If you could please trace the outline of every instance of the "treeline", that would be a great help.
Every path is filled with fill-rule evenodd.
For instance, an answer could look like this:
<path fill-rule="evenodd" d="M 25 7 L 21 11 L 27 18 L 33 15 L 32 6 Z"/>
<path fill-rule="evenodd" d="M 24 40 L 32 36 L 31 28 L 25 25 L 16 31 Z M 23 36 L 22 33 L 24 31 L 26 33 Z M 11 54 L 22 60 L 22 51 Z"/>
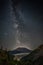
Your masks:
<path fill-rule="evenodd" d="M 0 49 L 0 65 L 25 65 L 21 63 L 23 62 L 15 60 L 14 61 L 14 56 L 10 54 L 9 54 L 7 50 L 4 50 Z"/>

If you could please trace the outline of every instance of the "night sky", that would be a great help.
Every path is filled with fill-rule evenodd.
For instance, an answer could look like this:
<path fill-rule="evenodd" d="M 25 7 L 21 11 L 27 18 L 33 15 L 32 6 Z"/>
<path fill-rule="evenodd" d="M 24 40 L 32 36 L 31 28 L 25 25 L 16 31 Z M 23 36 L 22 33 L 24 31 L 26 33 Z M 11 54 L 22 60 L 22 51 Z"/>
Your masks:
<path fill-rule="evenodd" d="M 43 44 L 43 2 L 35 0 L 36 1 L 24 0 L 0 0 L 0 47 L 3 46 L 3 48 L 11 49 L 15 49 L 17 47 L 25 47 L 31 49 L 33 49 L 37 47 L 42 44 Z"/>

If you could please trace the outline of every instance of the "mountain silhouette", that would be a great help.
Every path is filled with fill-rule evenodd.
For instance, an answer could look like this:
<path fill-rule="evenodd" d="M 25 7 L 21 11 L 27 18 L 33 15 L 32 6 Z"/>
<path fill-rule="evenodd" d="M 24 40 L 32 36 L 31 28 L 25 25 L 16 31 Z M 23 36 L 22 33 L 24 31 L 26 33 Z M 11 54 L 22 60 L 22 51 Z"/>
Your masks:
<path fill-rule="evenodd" d="M 11 54 L 15 54 L 24 53 L 30 53 L 32 51 L 28 49 L 23 47 L 19 47 L 14 50 L 8 52 Z"/>

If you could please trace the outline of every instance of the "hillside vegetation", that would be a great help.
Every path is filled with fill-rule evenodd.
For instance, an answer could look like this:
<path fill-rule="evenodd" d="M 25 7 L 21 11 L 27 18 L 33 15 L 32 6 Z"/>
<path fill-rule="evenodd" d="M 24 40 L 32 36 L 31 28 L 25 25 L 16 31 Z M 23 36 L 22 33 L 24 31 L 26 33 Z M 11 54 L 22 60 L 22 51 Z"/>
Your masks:
<path fill-rule="evenodd" d="M 7 50 L 0 49 L 0 65 L 43 65 L 43 45 L 40 45 L 37 49 L 33 50 L 30 54 L 22 58 L 20 61 L 14 60 L 15 56 L 14 56 L 10 54 L 9 54 Z"/>

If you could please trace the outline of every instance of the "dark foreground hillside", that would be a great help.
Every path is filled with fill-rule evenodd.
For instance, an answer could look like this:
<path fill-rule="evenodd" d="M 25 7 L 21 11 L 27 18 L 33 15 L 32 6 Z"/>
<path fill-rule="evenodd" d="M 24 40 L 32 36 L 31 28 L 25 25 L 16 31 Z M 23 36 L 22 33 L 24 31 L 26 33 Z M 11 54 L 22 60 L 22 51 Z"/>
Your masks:
<path fill-rule="evenodd" d="M 22 61 L 28 65 L 43 65 L 43 45 L 40 45 L 37 49 L 33 50 L 30 54 L 22 58 L 21 61 Z"/>
<path fill-rule="evenodd" d="M 4 50 L 0 49 L 0 65 L 43 65 L 43 45 L 40 46 L 36 49 L 34 50 L 28 55 L 22 58 L 20 61 L 14 60 L 15 56 L 9 54 L 7 50 Z"/>

